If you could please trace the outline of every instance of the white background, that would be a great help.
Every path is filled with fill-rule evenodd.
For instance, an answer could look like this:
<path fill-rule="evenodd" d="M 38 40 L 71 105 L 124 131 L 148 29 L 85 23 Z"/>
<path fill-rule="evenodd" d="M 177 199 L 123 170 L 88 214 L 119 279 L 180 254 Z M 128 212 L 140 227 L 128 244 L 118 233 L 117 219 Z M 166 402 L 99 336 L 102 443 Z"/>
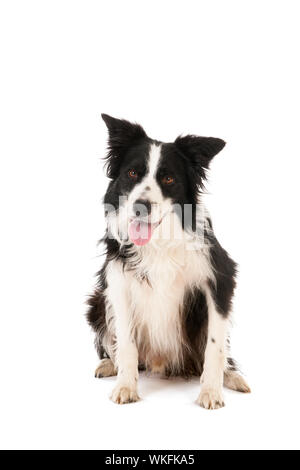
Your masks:
<path fill-rule="evenodd" d="M 1 140 L 1 236 L 0 417 L 1 447 L 11 449 L 210 449 L 299 448 L 300 401 L 299 396 L 299 207 L 299 2 L 290 0 L 162 1 L 24 1 L 2 0 L 0 4 L 1 90 L 0 118 Z M 93 336 L 84 318 L 86 295 L 92 291 L 94 275 L 103 261 L 95 244 L 104 231 L 101 202 L 107 182 L 103 172 L 101 158 L 105 155 L 106 131 L 100 112 L 140 122 L 151 137 L 171 142 L 180 132 L 223 137 L 228 145 L 212 164 L 206 200 L 213 217 L 217 237 L 241 267 L 235 302 L 235 325 L 232 335 L 233 355 L 239 361 L 253 391 L 247 396 L 225 390 L 226 408 L 214 412 L 204 410 L 194 404 L 199 390 L 198 381 L 170 381 L 142 377 L 139 385 L 142 402 L 119 407 L 108 400 L 115 378 L 96 380 L 92 375 L 98 361 L 93 345 Z"/>

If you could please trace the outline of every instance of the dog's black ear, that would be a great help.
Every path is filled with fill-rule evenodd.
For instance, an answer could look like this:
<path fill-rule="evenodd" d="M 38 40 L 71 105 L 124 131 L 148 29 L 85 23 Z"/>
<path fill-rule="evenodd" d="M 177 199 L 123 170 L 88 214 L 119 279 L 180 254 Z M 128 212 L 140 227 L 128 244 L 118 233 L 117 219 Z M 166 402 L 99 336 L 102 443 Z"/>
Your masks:
<path fill-rule="evenodd" d="M 213 157 L 223 149 L 226 143 L 222 139 L 210 137 L 202 137 L 191 135 L 185 136 L 180 136 L 175 140 L 175 144 L 180 151 L 190 160 L 198 174 L 201 178 L 205 179 L 206 175 L 205 170 L 209 168 L 209 164 Z"/>
<path fill-rule="evenodd" d="M 108 177 L 113 178 L 117 176 L 121 161 L 122 158 L 131 145 L 143 138 L 146 138 L 147 136 L 144 130 L 140 125 L 132 123 L 128 121 L 114 118 L 106 114 L 101 114 L 102 117 L 108 129 L 109 134 L 108 145 L 108 153 L 106 157 L 107 163 L 107 173 Z"/>

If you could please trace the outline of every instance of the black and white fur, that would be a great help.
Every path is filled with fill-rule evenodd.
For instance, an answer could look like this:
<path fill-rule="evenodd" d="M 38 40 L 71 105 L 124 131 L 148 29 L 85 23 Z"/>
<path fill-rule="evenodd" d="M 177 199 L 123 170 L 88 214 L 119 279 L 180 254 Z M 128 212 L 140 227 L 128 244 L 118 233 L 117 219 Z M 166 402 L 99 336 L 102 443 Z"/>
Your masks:
<path fill-rule="evenodd" d="M 248 393 L 249 387 L 238 372 L 229 351 L 228 330 L 232 298 L 235 286 L 236 265 L 216 239 L 209 216 L 201 200 L 201 191 L 210 161 L 226 144 L 221 139 L 192 136 L 178 137 L 174 143 L 163 143 L 149 138 L 141 126 L 102 114 L 109 131 L 109 145 L 107 159 L 107 173 L 110 181 L 104 200 L 106 207 L 107 230 L 103 241 L 106 245 L 106 260 L 98 275 L 98 283 L 95 292 L 89 299 L 88 321 L 96 333 L 96 346 L 101 362 L 96 371 L 96 377 L 117 375 L 117 382 L 110 398 L 117 403 L 135 402 L 139 399 L 137 385 L 139 368 L 167 375 L 200 376 L 201 388 L 197 403 L 204 408 L 215 409 L 224 406 L 222 386 Z M 156 228 L 149 243 L 143 246 L 137 246 L 128 239 L 128 224 L 136 217 L 141 216 L 140 211 L 136 211 L 137 203 L 144 203 L 149 210 L 147 218 Z M 181 216 L 187 206 L 190 216 L 184 224 Z"/>

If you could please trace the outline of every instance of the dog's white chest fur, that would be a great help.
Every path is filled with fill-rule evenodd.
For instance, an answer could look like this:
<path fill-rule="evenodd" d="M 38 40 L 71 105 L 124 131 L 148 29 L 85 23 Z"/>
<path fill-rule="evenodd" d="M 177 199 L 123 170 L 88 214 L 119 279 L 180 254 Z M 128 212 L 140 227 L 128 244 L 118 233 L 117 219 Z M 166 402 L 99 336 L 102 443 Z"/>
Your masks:
<path fill-rule="evenodd" d="M 208 277 L 212 277 L 211 267 L 205 251 L 188 251 L 181 245 L 164 250 L 158 250 L 154 248 L 143 250 L 141 261 L 135 270 L 124 273 L 129 296 L 131 323 L 135 330 L 137 343 L 140 354 L 149 360 L 157 360 L 157 356 L 172 358 L 172 362 L 175 366 L 182 360 L 182 348 L 184 341 L 182 336 L 181 319 L 180 313 L 186 289 L 204 284 Z"/>

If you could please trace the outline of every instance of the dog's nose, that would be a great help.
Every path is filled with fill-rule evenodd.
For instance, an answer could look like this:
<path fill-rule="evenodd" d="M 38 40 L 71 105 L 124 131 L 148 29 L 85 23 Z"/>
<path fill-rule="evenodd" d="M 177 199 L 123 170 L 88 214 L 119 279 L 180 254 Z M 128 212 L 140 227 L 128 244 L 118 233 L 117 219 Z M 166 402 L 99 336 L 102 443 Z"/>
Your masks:
<path fill-rule="evenodd" d="M 139 199 L 135 201 L 133 205 L 133 210 L 135 217 L 144 218 L 146 218 L 151 212 L 151 203 L 149 200 Z"/>

